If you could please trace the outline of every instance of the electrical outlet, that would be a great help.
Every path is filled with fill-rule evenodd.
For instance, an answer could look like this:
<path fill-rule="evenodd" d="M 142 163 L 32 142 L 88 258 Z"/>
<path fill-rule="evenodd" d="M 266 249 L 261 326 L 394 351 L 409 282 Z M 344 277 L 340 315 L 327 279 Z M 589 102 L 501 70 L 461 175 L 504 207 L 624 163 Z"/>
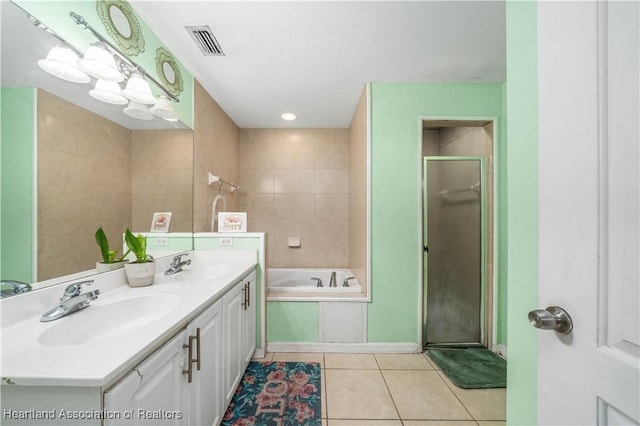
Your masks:
<path fill-rule="evenodd" d="M 155 245 L 158 246 L 167 246 L 168 244 L 168 238 L 155 238 Z"/>
<path fill-rule="evenodd" d="M 233 239 L 229 237 L 224 237 L 219 239 L 219 245 L 222 246 L 231 246 L 233 243 Z"/>

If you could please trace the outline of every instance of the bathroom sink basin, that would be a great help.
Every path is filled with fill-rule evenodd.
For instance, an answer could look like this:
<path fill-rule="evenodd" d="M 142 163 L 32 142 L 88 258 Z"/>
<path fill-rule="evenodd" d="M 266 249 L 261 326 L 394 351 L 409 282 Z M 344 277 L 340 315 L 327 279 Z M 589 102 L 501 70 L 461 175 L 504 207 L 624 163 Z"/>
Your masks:
<path fill-rule="evenodd" d="M 140 327 L 147 325 L 168 314 L 179 304 L 180 296 L 168 294 L 152 294 L 133 297 L 105 304 L 94 303 L 87 308 L 57 320 L 55 325 L 43 332 L 38 339 L 41 344 L 51 346 L 61 346 L 80 345 L 120 335 Z"/>

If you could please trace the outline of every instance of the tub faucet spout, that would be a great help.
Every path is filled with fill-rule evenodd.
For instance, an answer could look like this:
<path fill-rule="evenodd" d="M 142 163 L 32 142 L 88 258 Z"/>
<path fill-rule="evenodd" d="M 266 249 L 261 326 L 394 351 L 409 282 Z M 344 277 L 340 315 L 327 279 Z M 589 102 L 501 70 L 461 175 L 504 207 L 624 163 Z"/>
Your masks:
<path fill-rule="evenodd" d="M 337 287 L 337 275 L 335 271 L 334 271 L 331 273 L 329 287 Z"/>
<path fill-rule="evenodd" d="M 322 279 L 316 277 L 312 277 L 311 280 L 315 280 L 317 284 L 316 283 L 316 287 L 323 287 Z"/>

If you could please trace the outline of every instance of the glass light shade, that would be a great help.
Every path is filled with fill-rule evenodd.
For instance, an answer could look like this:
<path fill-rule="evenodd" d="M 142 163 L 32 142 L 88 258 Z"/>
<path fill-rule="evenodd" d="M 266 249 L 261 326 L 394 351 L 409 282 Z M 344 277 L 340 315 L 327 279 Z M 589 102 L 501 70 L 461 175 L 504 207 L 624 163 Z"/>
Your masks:
<path fill-rule="evenodd" d="M 38 65 L 44 70 L 53 75 L 64 80 L 77 83 L 87 83 L 92 79 L 78 67 L 79 56 L 71 49 L 65 46 L 58 45 L 53 47 L 49 52 L 46 59 L 42 59 L 38 61 Z"/>
<path fill-rule="evenodd" d="M 122 94 L 130 100 L 136 102 L 146 104 L 156 104 L 156 99 L 153 95 L 149 84 L 143 77 L 134 72 L 128 80 L 125 89 L 122 90 Z"/>
<path fill-rule="evenodd" d="M 118 69 L 113 55 L 103 47 L 99 45 L 91 45 L 86 51 L 83 58 L 79 60 L 79 65 L 82 70 L 88 74 L 98 79 L 108 80 L 109 81 L 120 82 L 124 80 L 124 76 Z"/>
<path fill-rule="evenodd" d="M 152 120 L 155 116 L 149 112 L 148 106 L 137 102 L 131 101 L 127 107 L 122 111 L 129 116 L 137 119 L 146 120 Z"/>
<path fill-rule="evenodd" d="M 89 92 L 92 97 L 101 101 L 112 104 L 120 105 L 124 105 L 128 103 L 128 99 L 121 95 L 121 89 L 119 84 L 115 82 L 104 80 L 99 79 L 96 83 L 95 88 Z"/>
<path fill-rule="evenodd" d="M 177 115 L 174 109 L 172 101 L 165 95 L 160 95 L 155 105 L 148 110 L 155 115 L 168 121 L 177 121 L 178 119 Z"/>

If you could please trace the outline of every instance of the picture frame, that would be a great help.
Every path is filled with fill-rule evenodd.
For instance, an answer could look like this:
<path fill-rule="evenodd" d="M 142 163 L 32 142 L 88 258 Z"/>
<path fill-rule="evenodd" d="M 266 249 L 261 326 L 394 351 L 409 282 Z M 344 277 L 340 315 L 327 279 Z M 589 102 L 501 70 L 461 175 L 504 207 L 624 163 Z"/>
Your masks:
<path fill-rule="evenodd" d="M 150 232 L 167 233 L 169 232 L 169 229 L 171 220 L 172 212 L 155 212 L 152 220 Z"/>
<path fill-rule="evenodd" d="M 238 233 L 247 232 L 247 212 L 222 212 L 218 214 L 218 232 L 225 233 Z"/>

